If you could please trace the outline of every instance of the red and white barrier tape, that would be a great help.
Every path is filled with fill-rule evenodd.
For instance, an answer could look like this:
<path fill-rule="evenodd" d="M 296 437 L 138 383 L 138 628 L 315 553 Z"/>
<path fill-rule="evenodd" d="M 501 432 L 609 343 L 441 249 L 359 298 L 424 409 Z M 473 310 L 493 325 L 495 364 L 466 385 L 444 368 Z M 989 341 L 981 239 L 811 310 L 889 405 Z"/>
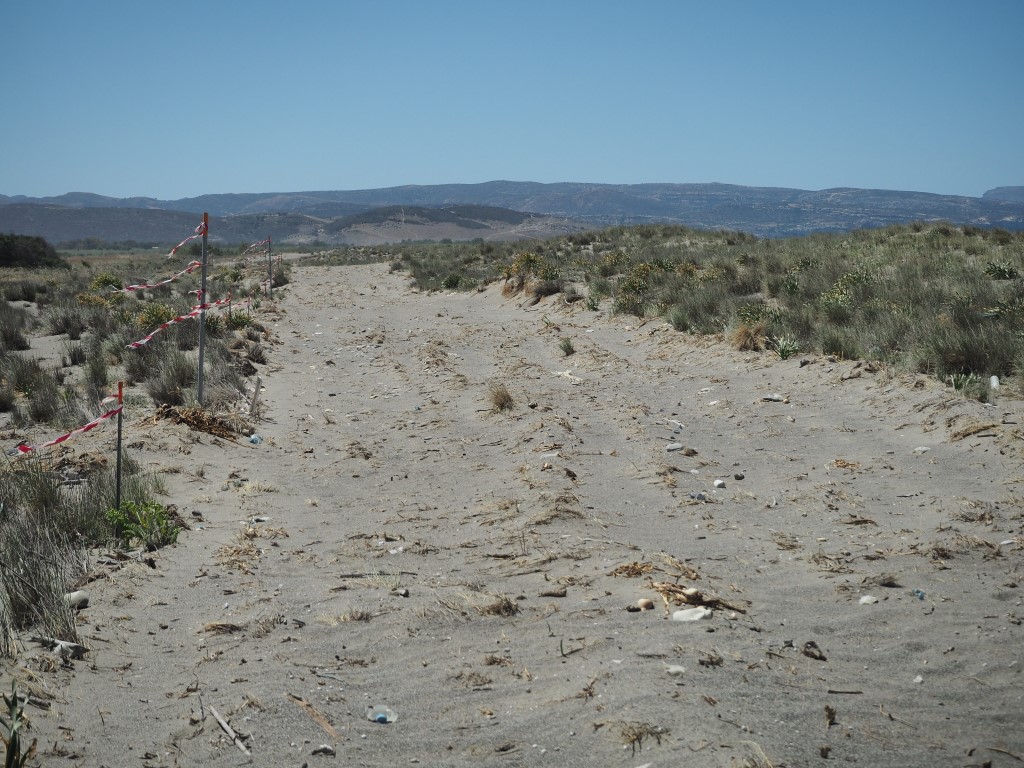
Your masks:
<path fill-rule="evenodd" d="M 131 292 L 139 290 L 154 288 L 167 284 L 186 274 L 189 274 L 197 268 L 202 266 L 201 262 L 197 261 L 192 261 L 185 269 L 160 282 L 149 284 L 138 284 L 126 286 L 120 289 L 112 289 L 116 292 Z"/>
<path fill-rule="evenodd" d="M 254 243 L 248 246 L 246 250 L 242 252 L 241 256 L 244 256 L 254 249 L 260 246 L 270 244 L 270 240 L 269 238 L 262 241 Z"/>
<path fill-rule="evenodd" d="M 140 348 L 145 345 L 160 332 L 170 326 L 198 316 L 204 310 L 222 305 L 227 304 L 230 299 L 226 298 L 211 302 L 194 306 L 190 312 L 177 317 L 162 324 L 141 340 L 128 344 L 125 348 L 135 349 Z M 202 293 L 198 291 L 194 293 Z"/>
<path fill-rule="evenodd" d="M 173 248 L 168 255 L 168 259 L 172 258 L 180 248 L 190 241 L 200 237 L 207 233 L 207 229 L 205 223 L 200 223 L 195 229 L 194 234 L 186 238 Z"/>
<path fill-rule="evenodd" d="M 70 439 L 74 436 L 88 432 L 100 425 L 102 422 L 111 418 L 122 412 L 123 404 L 103 414 L 91 422 L 77 429 L 62 435 L 38 446 L 31 446 L 23 443 L 16 446 L 17 451 L 22 454 L 28 453 L 62 443 Z"/>

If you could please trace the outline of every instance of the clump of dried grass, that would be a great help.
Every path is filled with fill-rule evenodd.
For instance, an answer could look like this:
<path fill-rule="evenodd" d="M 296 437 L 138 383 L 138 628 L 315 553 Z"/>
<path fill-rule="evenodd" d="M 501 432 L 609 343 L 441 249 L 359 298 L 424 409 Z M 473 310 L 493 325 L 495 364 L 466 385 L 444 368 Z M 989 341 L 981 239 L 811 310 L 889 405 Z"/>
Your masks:
<path fill-rule="evenodd" d="M 518 603 L 513 599 L 503 594 L 494 602 L 486 605 L 477 607 L 477 611 L 482 615 L 496 615 L 506 617 L 510 617 L 519 613 L 520 609 Z"/>
<path fill-rule="evenodd" d="M 498 412 L 509 411 L 514 407 L 515 403 L 514 399 L 506 386 L 500 383 L 491 383 L 488 388 L 488 392 L 490 401 L 494 410 Z"/>
<path fill-rule="evenodd" d="M 759 351 L 763 349 L 766 341 L 766 324 L 762 322 L 758 322 L 752 326 L 745 323 L 738 326 L 730 335 L 730 343 L 733 348 L 739 351 Z"/>

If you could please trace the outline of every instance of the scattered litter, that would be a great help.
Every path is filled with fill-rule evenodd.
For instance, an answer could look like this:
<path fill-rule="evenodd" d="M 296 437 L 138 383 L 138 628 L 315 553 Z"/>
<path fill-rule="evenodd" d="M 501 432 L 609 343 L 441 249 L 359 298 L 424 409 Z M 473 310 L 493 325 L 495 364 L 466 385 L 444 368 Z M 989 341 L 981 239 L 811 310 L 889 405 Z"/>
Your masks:
<path fill-rule="evenodd" d="M 872 595 L 864 595 L 859 599 L 859 604 L 866 605 L 875 604 L 879 602 L 878 598 Z"/>
<path fill-rule="evenodd" d="M 641 610 L 653 610 L 655 606 L 654 601 L 648 598 L 642 598 L 637 601 L 637 607 Z"/>
<path fill-rule="evenodd" d="M 250 444 L 258 445 L 263 442 L 263 438 L 258 434 L 254 433 L 254 434 L 250 436 L 248 440 Z"/>
<path fill-rule="evenodd" d="M 679 676 L 684 675 L 686 671 L 685 667 L 678 665 L 667 665 L 666 670 L 667 674 L 671 676 Z"/>
<path fill-rule="evenodd" d="M 329 745 L 323 744 L 313 750 L 311 754 L 315 755 L 336 756 L 336 752 L 335 748 Z"/>
<path fill-rule="evenodd" d="M 924 679 L 920 674 L 913 679 L 913 683 L 918 684 L 923 683 Z"/>
<path fill-rule="evenodd" d="M 83 590 L 79 590 L 64 595 L 64 602 L 73 610 L 79 610 L 88 607 L 89 603 L 89 596 L 87 592 Z"/>
<path fill-rule="evenodd" d="M 690 492 L 690 499 L 703 502 L 707 502 L 708 498 L 703 492 Z"/>
<path fill-rule="evenodd" d="M 674 621 L 686 622 L 697 621 L 713 617 L 713 611 L 705 606 L 697 606 L 697 607 L 679 610 L 672 613 L 671 618 Z"/>
<path fill-rule="evenodd" d="M 772 394 L 765 395 L 761 397 L 761 402 L 775 402 L 788 403 L 789 399 L 778 393 L 770 393 Z"/>
<path fill-rule="evenodd" d="M 919 446 L 912 451 L 917 454 L 922 454 L 926 452 L 930 451 L 930 447 L 924 446 Z"/>
<path fill-rule="evenodd" d="M 50 650 L 59 658 L 64 661 L 84 659 L 84 654 L 89 650 L 86 647 L 74 642 L 61 640 L 54 638 L 39 636 L 32 636 L 31 641 L 38 643 Z"/>
<path fill-rule="evenodd" d="M 684 446 L 680 443 L 669 443 L 666 447 L 666 452 L 671 452 L 680 451 Z"/>
<path fill-rule="evenodd" d="M 383 724 L 387 724 L 394 723 L 397 719 L 397 713 L 385 705 L 375 705 L 366 709 L 366 719 L 372 722 Z"/>
<path fill-rule="evenodd" d="M 911 594 L 916 597 L 920 600 L 924 600 L 926 595 L 924 591 L 920 589 L 914 589 Z"/>
<path fill-rule="evenodd" d="M 816 660 L 823 661 L 828 660 L 815 641 L 809 641 L 804 644 L 802 651 L 803 655 Z"/>

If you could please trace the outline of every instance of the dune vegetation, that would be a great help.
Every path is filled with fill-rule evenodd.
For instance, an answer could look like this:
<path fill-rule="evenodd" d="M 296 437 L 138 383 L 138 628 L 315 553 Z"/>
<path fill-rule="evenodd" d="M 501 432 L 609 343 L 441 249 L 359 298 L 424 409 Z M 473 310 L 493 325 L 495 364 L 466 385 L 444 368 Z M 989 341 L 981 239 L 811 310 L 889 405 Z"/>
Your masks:
<path fill-rule="evenodd" d="M 812 353 L 882 362 L 898 370 L 933 375 L 968 396 L 983 400 L 991 395 L 991 376 L 1018 387 L 1024 375 L 1024 233 L 932 222 L 784 239 L 760 239 L 742 233 L 701 231 L 671 225 L 620 227 L 529 243 L 405 244 L 387 249 L 345 249 L 313 258 L 335 262 L 373 257 L 392 259 L 394 269 L 408 270 L 422 290 L 470 290 L 502 278 L 507 292 L 525 291 L 537 297 L 560 293 L 567 302 L 583 301 L 589 309 L 645 317 L 662 317 L 681 333 L 721 335 L 739 349 L 769 349 L 783 357 Z"/>

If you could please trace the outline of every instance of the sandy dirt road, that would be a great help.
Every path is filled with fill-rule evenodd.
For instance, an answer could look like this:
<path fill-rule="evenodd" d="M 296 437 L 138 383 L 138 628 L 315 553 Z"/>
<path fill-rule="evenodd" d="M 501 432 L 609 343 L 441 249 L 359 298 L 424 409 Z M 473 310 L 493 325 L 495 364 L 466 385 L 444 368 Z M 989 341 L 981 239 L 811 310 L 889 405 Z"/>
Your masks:
<path fill-rule="evenodd" d="M 70 668 L 49 670 L 43 652 L 30 647 L 14 666 L 51 700 L 49 709 L 27 707 L 46 765 L 115 766 L 352 765 L 638 766 L 827 765 L 825 760 L 869 766 L 1017 765 L 1024 756 L 1021 601 L 1024 479 L 1021 402 L 970 403 L 926 377 L 895 377 L 876 365 L 811 356 L 786 360 L 676 333 L 662 321 L 610 316 L 551 298 L 531 307 L 523 296 L 502 297 L 500 284 L 473 294 L 417 294 L 403 275 L 374 266 L 297 268 L 276 312 L 260 316 L 276 340 L 262 369 L 263 442 L 230 441 L 137 416 L 125 423 L 137 459 L 166 478 L 170 499 L 194 527 L 146 565 L 97 565 L 91 604 L 79 617 L 89 654 Z M 515 404 L 503 413 L 493 410 L 491 386 L 505 385 Z M 398 720 L 382 725 L 365 718 L 370 705 L 389 707 Z M 689 623 L 666 617 L 699 604 L 712 615 Z M 234 745 L 216 716 L 241 736 Z M 646 597 L 654 610 L 630 610 Z"/>

